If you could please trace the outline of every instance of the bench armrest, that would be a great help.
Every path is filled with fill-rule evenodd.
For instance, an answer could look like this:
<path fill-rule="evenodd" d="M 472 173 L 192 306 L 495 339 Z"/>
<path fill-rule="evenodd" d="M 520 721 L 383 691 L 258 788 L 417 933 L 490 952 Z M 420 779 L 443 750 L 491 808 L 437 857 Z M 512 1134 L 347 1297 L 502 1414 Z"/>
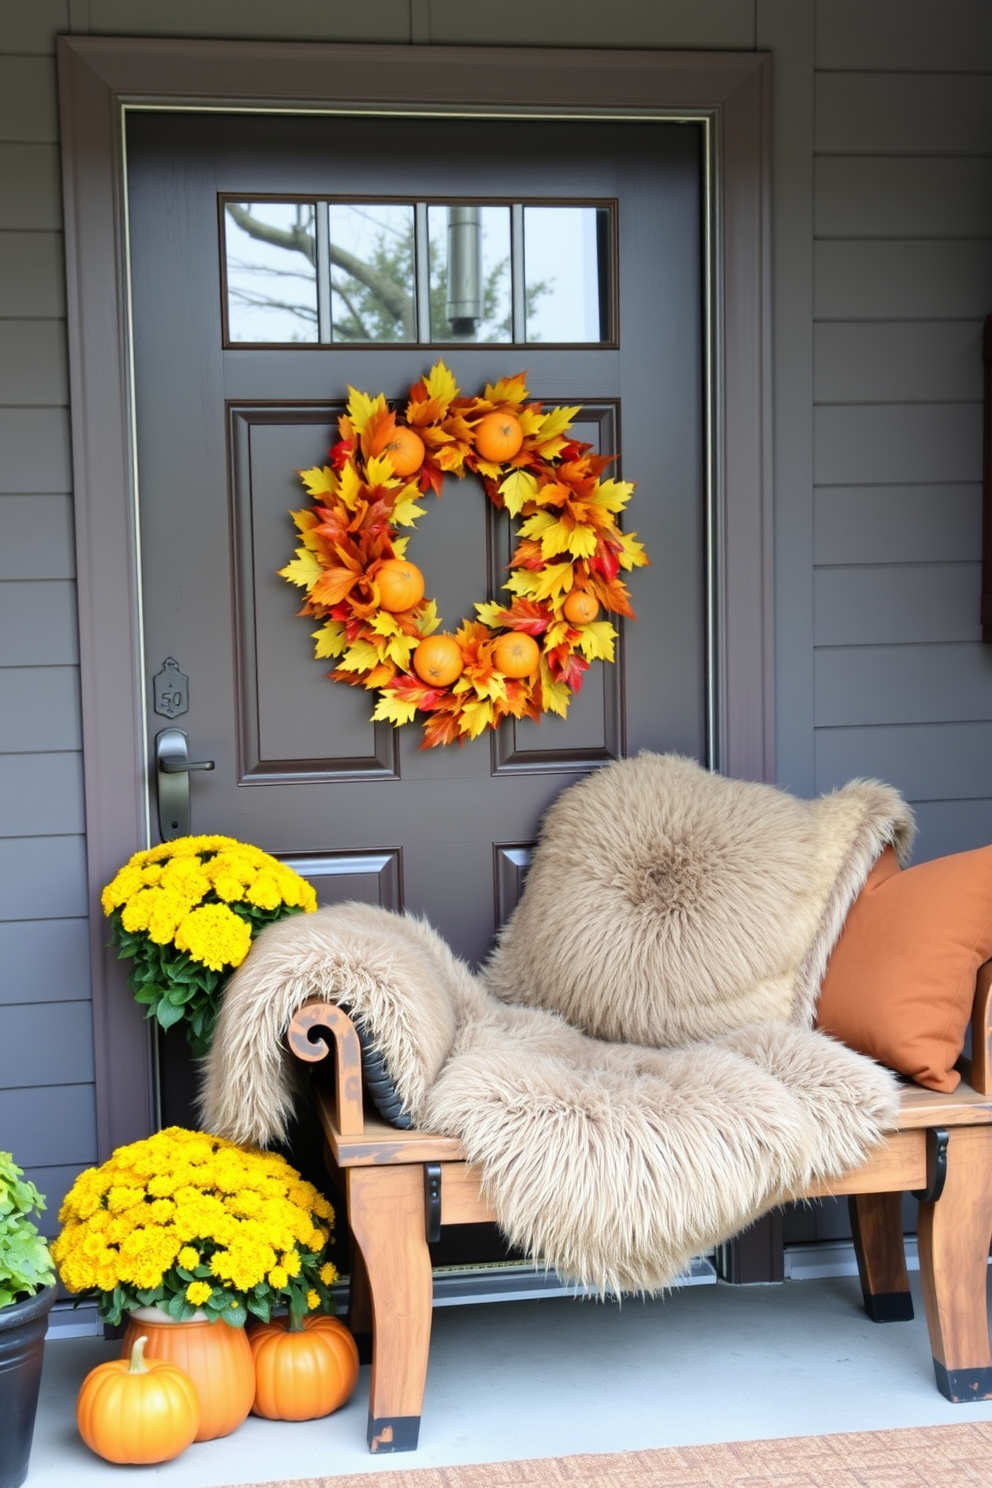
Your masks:
<path fill-rule="evenodd" d="M 295 1057 L 306 1063 L 316 1063 L 326 1059 L 333 1049 L 335 1060 L 335 1082 L 334 1099 L 336 1128 L 342 1137 L 364 1136 L 364 1114 L 361 1045 L 353 1022 L 343 1010 L 333 1003 L 312 999 L 298 1009 L 287 1029 L 287 1045 Z"/>
<path fill-rule="evenodd" d="M 975 1091 L 984 1095 L 992 1094 L 992 1011 L 992 960 L 981 966 L 978 973 L 972 1020 L 972 1045 L 970 1083 Z"/>

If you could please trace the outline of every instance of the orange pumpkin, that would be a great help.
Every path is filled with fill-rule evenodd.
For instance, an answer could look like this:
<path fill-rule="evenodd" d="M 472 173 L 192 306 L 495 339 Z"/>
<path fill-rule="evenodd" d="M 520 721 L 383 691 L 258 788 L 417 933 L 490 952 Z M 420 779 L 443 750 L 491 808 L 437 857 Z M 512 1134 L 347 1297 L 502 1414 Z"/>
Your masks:
<path fill-rule="evenodd" d="M 533 675 L 537 670 L 540 658 L 540 649 L 535 639 L 527 633 L 511 631 L 500 636 L 495 645 L 493 652 L 493 660 L 497 669 L 510 679 L 519 679 Z"/>
<path fill-rule="evenodd" d="M 589 623 L 595 619 L 599 611 L 599 605 L 593 595 L 586 590 L 580 589 L 573 589 L 564 602 L 563 611 L 565 617 L 571 624 L 580 625 Z"/>
<path fill-rule="evenodd" d="M 524 432 L 519 420 L 513 413 L 495 410 L 487 414 L 475 425 L 473 439 L 476 451 L 483 459 L 495 463 L 504 463 L 514 457 L 521 449 L 524 439 Z"/>
<path fill-rule="evenodd" d="M 138 1334 L 147 1334 L 147 1358 L 167 1361 L 180 1369 L 192 1379 L 200 1400 L 200 1423 L 194 1440 L 203 1441 L 228 1435 L 244 1421 L 249 1413 L 254 1393 L 254 1371 L 250 1348 L 243 1328 L 230 1325 L 221 1320 L 212 1323 L 204 1319 L 180 1323 L 164 1318 L 162 1322 L 132 1318 L 129 1323 L 122 1352 L 126 1359 Z"/>
<path fill-rule="evenodd" d="M 143 1334 L 135 1340 L 128 1359 L 111 1360 L 95 1367 L 84 1379 L 77 1401 L 77 1426 L 86 1445 L 104 1459 L 117 1464 L 151 1464 L 169 1461 L 181 1454 L 195 1439 L 201 1415 L 197 1390 L 187 1374 L 166 1361 L 143 1359 L 147 1338 Z"/>
<path fill-rule="evenodd" d="M 253 1328 L 249 1340 L 255 1363 L 256 1385 L 252 1412 L 267 1419 L 301 1421 L 326 1416 L 344 1404 L 350 1396 L 357 1382 L 359 1367 L 358 1350 L 351 1333 L 336 1317 L 312 1313 L 302 1319 L 302 1327 L 294 1328 L 289 1318 L 279 1318 Z"/>
<path fill-rule="evenodd" d="M 418 471 L 423 463 L 425 455 L 425 447 L 423 441 L 415 431 L 407 426 L 397 425 L 383 444 L 375 453 L 388 455 L 397 476 L 406 477 Z"/>
<path fill-rule="evenodd" d="M 383 561 L 373 576 L 379 592 L 379 602 L 382 609 L 392 613 L 397 613 L 413 608 L 424 597 L 425 581 L 422 572 L 413 564 L 404 559 L 388 559 Z"/>
<path fill-rule="evenodd" d="M 412 660 L 414 669 L 418 677 L 427 684 L 436 687 L 447 687 L 460 676 L 464 666 L 464 658 L 460 647 L 453 636 L 446 634 L 427 636 L 415 649 Z"/>

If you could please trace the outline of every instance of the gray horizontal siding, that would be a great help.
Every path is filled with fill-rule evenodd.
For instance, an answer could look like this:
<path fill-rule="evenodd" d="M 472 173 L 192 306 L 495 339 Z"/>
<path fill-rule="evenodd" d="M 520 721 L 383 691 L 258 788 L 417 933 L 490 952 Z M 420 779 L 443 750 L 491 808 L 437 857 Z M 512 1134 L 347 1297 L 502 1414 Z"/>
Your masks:
<path fill-rule="evenodd" d="M 814 343 L 814 392 L 817 403 L 934 402 L 981 400 L 983 387 L 982 320 L 928 321 L 904 320 L 900 322 L 832 322 L 816 325 Z"/>
<path fill-rule="evenodd" d="M 85 830 L 82 766 L 80 753 L 33 753 L 29 754 L 0 754 L 0 837 L 21 837 L 31 835 L 79 835 Z"/>
<path fill-rule="evenodd" d="M 815 108 L 817 150 L 824 154 L 871 155 L 980 155 L 992 131 L 992 97 L 986 76 L 903 74 L 888 71 L 869 73 L 821 73 L 816 79 Z"/>
<path fill-rule="evenodd" d="M 0 838 L 0 920 L 38 921 L 81 917 L 88 913 L 88 899 L 84 839 L 80 836 Z"/>
<path fill-rule="evenodd" d="M 94 1070 L 91 1004 L 88 999 L 83 1001 L 40 1004 L 27 1002 L 0 1006 L 0 1090 L 45 1085 L 76 1085 L 93 1082 Z"/>
<path fill-rule="evenodd" d="M 937 240 L 855 239 L 819 240 L 814 249 L 814 313 L 818 319 L 899 319 L 950 318 L 981 319 L 992 310 L 992 239 Z"/>
<path fill-rule="evenodd" d="M 60 317 L 65 315 L 65 283 L 63 238 L 60 232 L 0 231 L 0 317 Z"/>
<path fill-rule="evenodd" d="M 17 0 L 17 4 L 9 0 L 0 9 L 0 51 L 17 55 L 50 54 L 54 51 L 54 34 L 69 31 L 69 0 Z"/>
<path fill-rule="evenodd" d="M 68 358 L 64 323 L 57 320 L 27 319 L 6 319 L 0 323 L 0 403 L 10 406 L 27 405 L 68 405 Z"/>
<path fill-rule="evenodd" d="M 0 492 L 13 494 L 70 492 L 71 488 L 70 436 L 68 410 L 56 407 L 0 407 L 0 450 L 4 451 L 0 471 Z"/>
<path fill-rule="evenodd" d="M 81 746 L 81 730 L 78 668 L 72 666 L 0 667 L 0 752 L 13 753 L 31 751 L 78 750 Z"/>
<path fill-rule="evenodd" d="M 819 487 L 814 494 L 814 563 L 822 565 L 973 561 L 981 552 L 981 486 L 969 484 Z"/>
<path fill-rule="evenodd" d="M 817 160 L 815 168 L 815 232 L 818 237 L 912 237 L 932 239 L 992 236 L 992 159 L 841 157 L 826 156 Z"/>
<path fill-rule="evenodd" d="M 817 727 L 987 720 L 992 717 L 992 648 L 977 644 L 959 643 L 818 648 L 814 666 Z"/>
<path fill-rule="evenodd" d="M 992 29 L 988 0 L 817 0 L 816 67 L 830 69 L 930 72 L 992 72 Z"/>
<path fill-rule="evenodd" d="M 67 1193 L 78 1175 L 90 1164 L 83 1162 L 69 1166 L 61 1165 L 44 1167 L 38 1166 L 25 1169 L 25 1176 L 33 1182 L 45 1201 L 46 1208 L 35 1221 L 42 1234 L 51 1239 L 57 1235 L 60 1229 L 58 1215 Z"/>
<path fill-rule="evenodd" d="M 89 948 L 88 923 L 85 918 L 56 920 L 0 921 L 0 1003 L 47 1003 L 80 1001 L 90 996 Z"/>
<path fill-rule="evenodd" d="M 27 142 L 56 142 L 58 138 L 58 115 L 55 59 L 18 56 L 0 56 L 0 140 Z"/>
<path fill-rule="evenodd" d="M 818 485 L 850 485 L 981 481 L 982 473 L 982 404 L 949 404 L 885 404 L 817 406 L 814 417 L 814 478 Z"/>
<path fill-rule="evenodd" d="M 949 801 L 915 801 L 911 803 L 916 817 L 918 832 L 913 851 L 913 862 L 920 862 L 951 854 L 985 847 L 992 843 L 992 800 L 985 796 L 977 799 Z"/>
<path fill-rule="evenodd" d="M 49 1085 L 29 1089 L 0 1090 L 0 1129 L 3 1133 L 6 1150 L 12 1151 L 17 1162 L 24 1170 L 52 1166 L 88 1165 L 96 1161 L 96 1142 L 94 1089 L 91 1084 Z"/>
<path fill-rule="evenodd" d="M 980 641 L 981 564 L 977 562 L 948 564 L 939 563 L 821 568 L 816 572 L 814 587 L 814 622 L 817 646 L 865 645 L 924 642 Z"/>
<path fill-rule="evenodd" d="M 59 156 L 57 145 L 42 143 L 0 142 L 0 228 L 15 229 L 51 230 L 60 228 L 62 220 Z"/>
<path fill-rule="evenodd" d="M 856 777 L 883 778 L 910 799 L 930 801 L 992 797 L 992 721 L 964 723 L 941 723 L 880 727 L 818 729 L 816 744 L 816 788 L 819 792 L 831 790 Z"/>
<path fill-rule="evenodd" d="M 87 9 L 89 34 L 210 37 L 235 35 L 244 39 L 289 37 L 295 39 L 395 42 L 410 40 L 410 0 L 376 0 L 375 6 L 365 7 L 336 0 L 281 0 L 277 7 L 268 0 L 238 0 L 234 6 L 226 0 L 141 0 L 138 6 L 133 0 L 89 0 Z"/>
<path fill-rule="evenodd" d="M 0 666 L 57 666 L 74 663 L 78 659 L 77 624 L 74 582 L 54 581 L 6 582 L 0 584 Z"/>
<path fill-rule="evenodd" d="M 25 496 L 0 495 L 0 580 L 72 579 L 75 571 L 72 499 L 66 494 Z"/>

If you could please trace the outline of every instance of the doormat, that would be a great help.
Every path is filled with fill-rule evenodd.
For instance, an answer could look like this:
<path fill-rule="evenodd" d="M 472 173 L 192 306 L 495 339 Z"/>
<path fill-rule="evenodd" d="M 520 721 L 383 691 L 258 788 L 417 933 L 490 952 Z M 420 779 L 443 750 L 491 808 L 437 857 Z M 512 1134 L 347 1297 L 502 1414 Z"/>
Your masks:
<path fill-rule="evenodd" d="M 431 1468 L 401 1468 L 340 1476 L 284 1480 L 263 1488 L 758 1488 L 766 1483 L 776 1488 L 939 1488 L 992 1488 L 992 1421 L 968 1424 L 728 1443 L 618 1453 Z"/>

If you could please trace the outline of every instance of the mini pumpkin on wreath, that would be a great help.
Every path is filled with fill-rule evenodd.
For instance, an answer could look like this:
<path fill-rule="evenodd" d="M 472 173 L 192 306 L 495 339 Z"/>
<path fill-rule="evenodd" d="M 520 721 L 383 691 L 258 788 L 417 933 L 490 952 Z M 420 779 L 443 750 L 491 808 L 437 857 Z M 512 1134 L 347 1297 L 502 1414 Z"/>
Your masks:
<path fill-rule="evenodd" d="M 592 660 L 614 661 L 615 627 L 599 611 L 635 618 L 621 573 L 650 562 L 636 535 L 620 532 L 616 520 L 633 492 L 633 483 L 600 478 L 613 459 L 568 436 L 577 407 L 552 408 L 530 401 L 524 372 L 486 386 L 483 395 L 463 398 L 450 370 L 440 361 L 410 391 L 402 423 L 381 394 L 373 398 L 353 388 L 328 465 L 299 472 L 314 506 L 291 514 L 303 541 L 280 575 L 307 592 L 301 613 L 322 621 L 314 635 L 316 658 L 337 658 L 331 678 L 380 693 L 372 717 L 399 726 L 425 714 L 423 748 L 470 740 L 509 717 L 539 719 L 547 711 L 564 718 Z M 510 601 L 476 603 L 476 618 L 463 620 L 454 634 L 445 633 L 420 569 L 405 556 L 409 540 L 396 529 L 413 527 L 425 511 L 416 498 L 431 489 L 439 498 L 445 474 L 463 477 L 468 471 L 479 475 L 489 500 L 521 522 L 505 585 Z"/>

